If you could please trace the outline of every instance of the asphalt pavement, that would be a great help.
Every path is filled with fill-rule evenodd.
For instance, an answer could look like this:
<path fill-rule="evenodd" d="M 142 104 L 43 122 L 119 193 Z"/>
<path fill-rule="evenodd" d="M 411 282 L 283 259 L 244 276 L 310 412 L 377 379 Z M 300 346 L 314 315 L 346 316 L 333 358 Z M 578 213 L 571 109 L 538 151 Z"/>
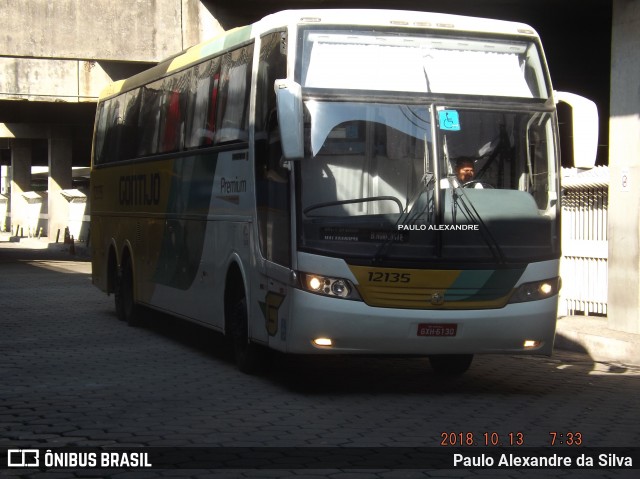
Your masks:
<path fill-rule="evenodd" d="M 0 476 L 29 479 L 101 478 L 152 479 L 152 477 L 265 479 L 413 479 L 413 478 L 505 477 L 508 478 L 615 479 L 637 477 L 637 471 L 620 467 L 532 470 L 526 468 L 501 469 L 426 467 L 413 453 L 420 447 L 450 460 L 451 443 L 473 439 L 465 454 L 476 454 L 474 446 L 484 446 L 489 440 L 510 446 L 509 441 L 521 439 L 525 448 L 509 447 L 507 454 L 605 454 L 605 448 L 623 448 L 640 444 L 638 393 L 640 369 L 618 361 L 600 361 L 586 353 L 558 349 L 551 358 L 538 356 L 478 355 L 467 374 L 458 378 L 440 378 L 429 367 L 426 358 L 300 357 L 275 355 L 273 367 L 262 375 L 248 376 L 238 371 L 221 344 L 221 335 L 186 322 L 155 314 L 138 329 L 117 320 L 112 299 L 90 284 L 91 265 L 85 244 L 50 244 L 44 239 L 24 238 L 13 242 L 0 237 Z M 154 469 L 2 468 L 8 450 L 123 449 L 153 453 Z M 228 463 L 234 468 L 217 466 L 184 468 L 157 467 L 158 447 L 180 454 L 221 454 L 233 462 L 231 454 L 243 450 L 240 462 Z M 295 454 L 317 454 L 299 459 L 315 460 L 315 467 L 294 467 Z M 358 468 L 348 467 L 349 454 L 368 454 Z M 393 467 L 396 453 L 405 454 L 408 447 L 412 462 Z M 280 468 L 255 468 L 255 461 L 274 461 Z M 495 454 L 498 449 L 477 448 L 483 454 Z M 640 450 L 633 450 L 640 465 Z"/>

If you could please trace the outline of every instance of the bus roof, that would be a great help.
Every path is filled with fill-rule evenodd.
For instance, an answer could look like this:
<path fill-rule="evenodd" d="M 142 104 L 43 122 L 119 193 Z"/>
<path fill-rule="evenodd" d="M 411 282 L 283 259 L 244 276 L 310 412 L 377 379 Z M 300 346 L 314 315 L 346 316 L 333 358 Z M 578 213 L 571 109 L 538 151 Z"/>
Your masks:
<path fill-rule="evenodd" d="M 318 24 L 376 26 L 396 26 L 412 28 L 422 28 L 465 31 L 481 33 L 518 34 L 537 35 L 531 26 L 521 23 L 483 18 L 430 12 L 382 9 L 306 9 L 304 10 L 287 10 L 268 15 L 253 25 L 265 25 L 265 31 L 281 25 L 302 24 Z"/>
<path fill-rule="evenodd" d="M 100 94 L 101 100 L 138 87 L 158 79 L 246 42 L 262 33 L 281 27 L 306 24 L 317 25 L 345 25 L 417 28 L 424 28 L 434 31 L 440 30 L 479 33 L 492 33 L 502 35 L 525 35 L 537 37 L 535 30 L 527 24 L 483 18 L 449 14 L 414 11 L 373 9 L 304 9 L 281 11 L 267 16 L 251 25 L 232 29 L 162 61 L 155 66 L 125 80 L 116 81 L 107 86 Z"/>

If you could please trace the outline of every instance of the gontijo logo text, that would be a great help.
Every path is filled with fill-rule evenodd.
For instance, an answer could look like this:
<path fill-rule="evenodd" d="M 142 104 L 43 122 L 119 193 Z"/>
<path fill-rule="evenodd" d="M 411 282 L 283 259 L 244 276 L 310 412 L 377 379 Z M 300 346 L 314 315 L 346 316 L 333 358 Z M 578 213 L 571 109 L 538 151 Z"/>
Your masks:
<path fill-rule="evenodd" d="M 119 177 L 119 201 L 120 205 L 135 206 L 143 206 L 158 205 L 160 201 L 160 173 L 153 173 L 148 175 L 146 174 L 126 175 Z"/>

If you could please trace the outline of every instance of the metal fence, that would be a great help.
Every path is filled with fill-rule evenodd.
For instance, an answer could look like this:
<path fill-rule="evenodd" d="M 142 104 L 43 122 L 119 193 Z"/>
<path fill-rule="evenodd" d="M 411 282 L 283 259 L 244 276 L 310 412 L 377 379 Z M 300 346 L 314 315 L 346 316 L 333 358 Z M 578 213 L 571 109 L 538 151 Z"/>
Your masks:
<path fill-rule="evenodd" d="M 608 265 L 608 245 L 607 234 L 609 174 L 608 167 L 602 166 L 586 171 L 581 171 L 574 168 L 563 170 L 562 186 L 564 194 L 562 200 L 562 253 L 561 266 L 562 288 L 560 298 L 559 315 L 583 314 L 588 315 L 607 315 Z"/>

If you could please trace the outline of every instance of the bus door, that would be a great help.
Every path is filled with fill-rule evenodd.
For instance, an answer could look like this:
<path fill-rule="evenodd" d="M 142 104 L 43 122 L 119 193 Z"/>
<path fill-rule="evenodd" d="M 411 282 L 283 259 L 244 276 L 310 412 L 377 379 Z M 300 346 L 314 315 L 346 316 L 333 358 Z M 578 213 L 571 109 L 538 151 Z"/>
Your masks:
<path fill-rule="evenodd" d="M 289 302 L 287 298 L 292 275 L 291 222 L 291 171 L 283 164 L 274 85 L 276 79 L 286 77 L 286 64 L 287 36 L 285 31 L 276 31 L 261 36 L 256 98 L 255 129 L 255 164 L 256 216 L 259 256 L 262 267 L 258 267 L 253 305 L 258 310 L 251 317 L 253 322 L 251 326 L 252 336 L 257 339 L 267 339 L 270 345 L 277 349 L 284 350 Z"/>

